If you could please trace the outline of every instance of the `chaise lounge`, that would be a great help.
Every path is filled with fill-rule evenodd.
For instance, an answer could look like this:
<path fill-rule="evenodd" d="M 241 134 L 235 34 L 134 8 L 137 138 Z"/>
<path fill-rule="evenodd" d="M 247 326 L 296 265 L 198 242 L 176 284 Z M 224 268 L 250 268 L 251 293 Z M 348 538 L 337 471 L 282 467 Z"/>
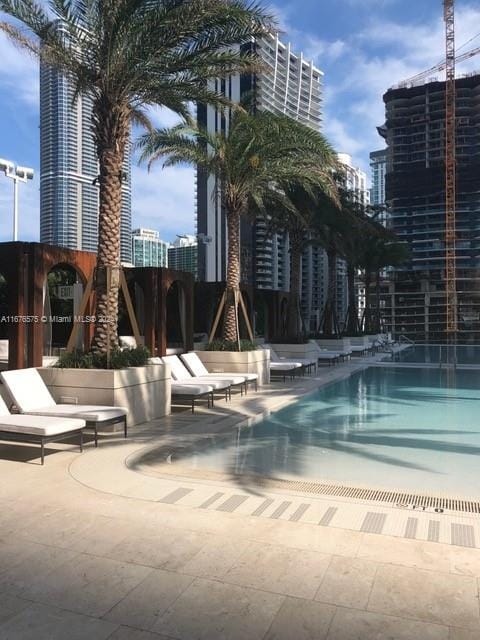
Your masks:
<path fill-rule="evenodd" d="M 17 414 L 11 415 L 2 397 L 0 395 L 0 440 L 28 443 L 40 444 L 41 450 L 41 464 L 44 465 L 44 449 L 46 444 L 57 441 L 71 438 L 78 435 L 80 452 L 83 452 L 83 431 L 86 427 L 86 420 L 76 418 L 33 416 Z"/>
<path fill-rule="evenodd" d="M 232 387 L 239 386 L 243 396 L 243 391 L 247 392 L 247 385 L 250 383 L 254 383 L 257 391 L 258 375 L 254 373 L 249 374 L 245 373 L 221 372 L 209 372 L 199 357 L 195 352 L 192 352 L 180 355 L 180 359 L 190 372 L 195 378 L 203 378 L 209 380 L 223 380 L 228 379 L 232 381 L 231 384 Z"/>
<path fill-rule="evenodd" d="M 68 418 L 77 418 L 86 421 L 86 429 L 93 430 L 95 446 L 98 447 L 98 430 L 119 423 L 123 424 L 124 437 L 127 438 L 127 410 L 122 407 L 97 405 L 57 404 L 51 394 L 37 370 L 32 368 L 1 372 L 1 377 L 4 384 L 15 405 L 20 413 L 28 415 Z"/>

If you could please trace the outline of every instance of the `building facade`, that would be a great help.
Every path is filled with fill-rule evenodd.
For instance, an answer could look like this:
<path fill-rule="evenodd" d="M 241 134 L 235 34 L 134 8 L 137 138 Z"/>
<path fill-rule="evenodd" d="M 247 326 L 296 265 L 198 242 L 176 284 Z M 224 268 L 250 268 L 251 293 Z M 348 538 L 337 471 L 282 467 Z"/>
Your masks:
<path fill-rule="evenodd" d="M 212 89 L 222 93 L 235 102 L 239 102 L 246 98 L 253 98 L 256 108 L 287 115 L 317 130 L 321 129 L 322 81 L 323 73 L 301 55 L 294 54 L 290 45 L 282 43 L 276 34 L 254 41 L 246 48 L 255 52 L 261 59 L 264 65 L 262 72 L 247 76 L 234 76 L 224 80 L 218 80 L 212 83 Z M 241 233 L 241 243 L 242 281 L 264 289 L 289 289 L 289 264 L 288 237 L 284 234 L 268 235 L 264 221 L 259 221 L 254 225 L 242 220 Z M 226 276 L 227 247 L 225 217 L 214 176 L 207 176 L 200 168 L 197 173 L 197 234 L 199 239 L 198 262 L 198 279 L 208 281 L 223 281 Z M 212 132 L 228 131 L 229 114 L 223 114 L 211 107 L 199 106 L 197 116 L 200 124 Z"/>
<path fill-rule="evenodd" d="M 168 252 L 169 244 L 161 240 L 159 236 L 159 232 L 154 230 L 141 228 L 131 231 L 132 262 L 135 267 L 168 267 Z"/>
<path fill-rule="evenodd" d="M 371 152 L 370 155 L 371 183 L 370 194 L 370 203 L 374 206 L 384 206 L 386 202 L 385 189 L 387 162 L 387 149 Z"/>
<path fill-rule="evenodd" d="M 92 100 L 84 94 L 73 103 L 74 84 L 55 69 L 42 63 L 40 67 L 40 238 L 41 242 L 79 250 L 97 251 L 98 231 L 99 190 L 97 185 L 98 167 L 95 143 L 92 131 Z M 121 260 L 127 263 L 131 263 L 131 185 L 130 152 L 128 148 L 125 160 L 123 174 L 121 224 Z"/>
<path fill-rule="evenodd" d="M 386 200 L 390 203 L 391 226 L 397 235 L 410 249 L 409 263 L 390 272 L 393 278 L 385 287 L 383 301 L 387 328 L 397 336 L 403 334 L 416 341 L 443 342 L 446 338 L 445 253 L 445 83 L 434 81 L 423 85 L 389 90 L 384 96 L 386 111 L 386 124 L 378 129 L 387 142 Z M 459 342 L 472 342 L 480 337 L 480 293 L 477 286 L 480 273 L 480 138 L 480 75 L 456 79 L 457 109 L 456 164 L 457 168 L 456 201 L 456 269 Z"/>
<path fill-rule="evenodd" d="M 177 240 L 168 248 L 168 264 L 169 268 L 179 271 L 191 272 L 197 280 L 198 272 L 198 245 L 197 240 L 194 236 L 188 235 L 177 236 Z"/>

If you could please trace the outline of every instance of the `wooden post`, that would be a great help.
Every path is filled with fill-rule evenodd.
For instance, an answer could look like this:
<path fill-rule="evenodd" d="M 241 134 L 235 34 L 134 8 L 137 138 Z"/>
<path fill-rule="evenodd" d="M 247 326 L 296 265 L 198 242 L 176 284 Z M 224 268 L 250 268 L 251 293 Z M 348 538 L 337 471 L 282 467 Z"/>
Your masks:
<path fill-rule="evenodd" d="M 253 343 L 254 337 L 253 332 L 246 307 L 241 290 L 239 290 L 239 299 L 242 310 L 250 339 Z"/>
<path fill-rule="evenodd" d="M 84 316 L 88 306 L 93 285 L 93 274 L 92 274 L 86 284 L 82 298 L 79 310 L 79 315 L 80 317 Z M 77 335 L 82 323 L 76 321 L 75 317 L 71 333 L 66 347 L 66 351 L 70 353 L 72 352 L 76 343 Z"/>
<path fill-rule="evenodd" d="M 137 346 L 141 346 L 141 338 L 139 329 L 131 298 L 127 283 L 123 269 L 120 269 L 120 281 L 121 287 L 124 297 L 130 321 L 133 331 Z"/>
<path fill-rule="evenodd" d="M 215 335 L 221 316 L 223 310 L 225 306 L 227 294 L 225 290 L 222 295 L 221 299 L 216 315 L 212 328 L 210 333 L 208 342 L 211 343 Z"/>

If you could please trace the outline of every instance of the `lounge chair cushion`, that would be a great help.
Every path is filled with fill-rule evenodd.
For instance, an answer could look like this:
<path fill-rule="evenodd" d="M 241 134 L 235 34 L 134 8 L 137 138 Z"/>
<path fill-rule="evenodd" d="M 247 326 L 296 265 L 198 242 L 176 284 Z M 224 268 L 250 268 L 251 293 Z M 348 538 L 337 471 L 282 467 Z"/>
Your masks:
<path fill-rule="evenodd" d="M 56 403 L 35 367 L 26 369 L 14 370 L 2 372 L 1 376 L 3 381 L 19 410 L 24 413 L 40 408 L 56 407 Z"/>
<path fill-rule="evenodd" d="M 222 376 L 221 378 L 210 379 L 209 376 L 201 377 L 194 377 L 185 366 L 178 356 L 166 356 L 162 358 L 164 363 L 170 365 L 173 379 L 182 383 L 186 383 L 191 382 L 210 385 L 217 390 L 224 390 L 231 386 L 232 382 Z"/>
<path fill-rule="evenodd" d="M 0 417 L 0 431 L 25 435 L 45 436 L 49 436 L 61 434 L 85 428 L 85 420 L 69 418 L 53 418 L 49 416 L 34 416 L 22 414 L 14 415 Z"/>
<path fill-rule="evenodd" d="M 52 407 L 41 407 L 25 412 L 26 414 L 39 416 L 43 415 L 65 417 L 73 417 L 85 420 L 91 422 L 102 422 L 121 418 L 128 414 L 128 409 L 121 407 L 116 407 L 95 405 L 59 404 Z"/>
<path fill-rule="evenodd" d="M 210 393 L 214 390 L 211 386 L 207 385 L 193 384 L 186 384 L 172 383 L 171 387 L 172 395 L 182 395 L 189 396 L 202 395 Z"/>
<path fill-rule="evenodd" d="M 300 368 L 302 365 L 299 363 L 292 363 L 284 362 L 286 363 L 275 362 L 271 362 L 270 365 L 270 369 L 272 370 L 287 371 L 291 371 Z"/>
<path fill-rule="evenodd" d="M 188 353 L 186 354 L 182 354 L 180 357 L 183 362 L 193 375 L 195 377 L 202 377 L 207 379 L 211 378 L 214 379 L 227 381 L 234 385 L 244 383 L 246 378 L 243 374 L 212 373 L 208 371 L 196 353 Z"/>

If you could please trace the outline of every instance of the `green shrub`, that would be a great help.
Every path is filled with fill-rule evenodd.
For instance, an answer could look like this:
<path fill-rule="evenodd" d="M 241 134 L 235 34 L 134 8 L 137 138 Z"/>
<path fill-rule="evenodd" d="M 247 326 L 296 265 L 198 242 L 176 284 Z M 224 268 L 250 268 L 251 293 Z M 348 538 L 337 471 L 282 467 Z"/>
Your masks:
<path fill-rule="evenodd" d="M 109 363 L 106 354 L 84 353 L 80 351 L 74 351 L 70 353 L 65 352 L 61 354 L 57 362 L 54 366 L 58 368 L 97 369 L 121 369 L 129 367 L 134 367 L 145 366 L 148 362 L 150 354 L 147 348 L 143 346 L 140 346 L 135 348 L 122 350 L 116 348 L 110 352 Z"/>
<path fill-rule="evenodd" d="M 216 339 L 206 346 L 205 350 L 211 351 L 239 352 L 238 342 L 234 341 L 228 341 L 220 339 Z M 258 349 L 258 346 L 253 342 L 249 340 L 240 340 L 240 351 L 253 351 Z"/>

